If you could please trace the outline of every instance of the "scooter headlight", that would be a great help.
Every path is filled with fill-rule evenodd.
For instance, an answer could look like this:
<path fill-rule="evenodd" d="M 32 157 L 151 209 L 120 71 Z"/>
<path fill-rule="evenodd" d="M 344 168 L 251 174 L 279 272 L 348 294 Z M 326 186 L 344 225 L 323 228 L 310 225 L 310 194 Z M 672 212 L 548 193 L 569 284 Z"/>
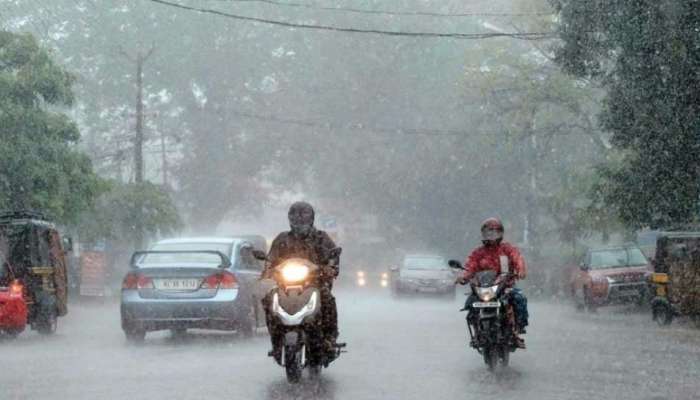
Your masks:
<path fill-rule="evenodd" d="M 282 266 L 281 271 L 282 277 L 286 283 L 297 283 L 306 280 L 309 274 L 309 267 L 305 265 L 296 263 L 289 263 Z"/>
<path fill-rule="evenodd" d="M 498 288 L 498 285 L 494 286 L 485 288 L 477 288 L 477 294 L 480 299 L 481 300 L 487 302 L 492 300 L 496 297 L 496 293 Z"/>

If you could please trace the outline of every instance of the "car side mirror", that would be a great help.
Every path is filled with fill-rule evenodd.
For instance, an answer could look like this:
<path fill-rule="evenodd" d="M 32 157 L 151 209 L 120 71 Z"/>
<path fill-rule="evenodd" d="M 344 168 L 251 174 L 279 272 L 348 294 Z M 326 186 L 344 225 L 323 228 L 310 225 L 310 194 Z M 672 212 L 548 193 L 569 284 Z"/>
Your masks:
<path fill-rule="evenodd" d="M 389 269 L 391 272 L 397 272 L 399 269 L 399 267 L 397 266 L 390 266 Z"/>
<path fill-rule="evenodd" d="M 71 237 L 65 237 L 62 239 L 62 243 L 64 252 L 72 252 L 73 250 L 73 241 Z"/>
<path fill-rule="evenodd" d="M 459 261 L 455 260 L 449 260 L 448 262 L 448 266 L 451 268 L 455 269 L 464 270 L 465 269 Z"/>
<path fill-rule="evenodd" d="M 252 252 L 252 254 L 255 259 L 263 261 L 267 259 L 267 256 L 265 252 L 257 249 L 253 249 Z"/>

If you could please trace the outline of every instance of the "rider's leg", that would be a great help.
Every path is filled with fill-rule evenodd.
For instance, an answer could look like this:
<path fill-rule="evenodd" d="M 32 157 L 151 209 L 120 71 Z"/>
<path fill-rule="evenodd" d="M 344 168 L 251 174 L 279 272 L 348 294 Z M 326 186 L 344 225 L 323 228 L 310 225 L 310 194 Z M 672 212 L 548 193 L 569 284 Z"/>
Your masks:
<path fill-rule="evenodd" d="M 271 342 L 271 350 L 269 353 L 270 356 L 274 357 L 275 361 L 281 364 L 283 342 L 283 338 L 278 329 L 277 322 L 273 319 L 271 311 L 271 302 L 272 292 L 262 299 L 262 304 L 265 311 L 266 318 L 266 322 Z"/>
<path fill-rule="evenodd" d="M 324 337 L 334 345 L 339 334 L 338 327 L 338 319 L 336 302 L 335 298 L 332 294 L 330 288 L 324 287 L 321 291 L 321 308 Z"/>
<path fill-rule="evenodd" d="M 528 321 L 529 315 L 527 305 L 527 299 L 519 288 L 514 288 L 511 294 L 515 313 L 516 324 L 517 328 L 520 333 L 525 333 L 525 329 L 528 325 Z"/>
<path fill-rule="evenodd" d="M 467 316 L 466 318 L 467 322 L 471 327 L 471 331 L 474 336 L 471 339 L 471 344 L 474 348 L 476 346 L 476 342 L 474 339 L 478 325 L 476 320 L 477 314 L 472 306 L 474 302 L 475 302 L 479 299 L 472 293 L 467 298 L 465 302 L 464 310 L 467 310 Z"/>

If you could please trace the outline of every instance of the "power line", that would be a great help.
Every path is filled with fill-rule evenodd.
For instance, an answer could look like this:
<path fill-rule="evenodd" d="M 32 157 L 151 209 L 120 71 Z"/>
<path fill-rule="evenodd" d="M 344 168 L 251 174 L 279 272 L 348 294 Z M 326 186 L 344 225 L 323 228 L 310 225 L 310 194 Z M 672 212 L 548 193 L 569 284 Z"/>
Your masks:
<path fill-rule="evenodd" d="M 338 27 L 327 25 L 320 25 L 288 22 L 240 15 L 234 14 L 212 9 L 188 6 L 164 0 L 148 0 L 155 3 L 185 10 L 211 14 L 238 20 L 295 28 L 353 33 L 374 34 L 392 36 L 433 38 L 472 39 L 484 39 L 502 37 L 507 37 L 525 40 L 539 40 L 554 37 L 555 32 L 535 32 L 513 33 L 492 32 L 490 33 L 451 33 L 390 31 L 375 29 L 366 29 Z"/>
<path fill-rule="evenodd" d="M 441 17 L 511 17 L 534 16 L 548 16 L 555 15 L 551 12 L 505 13 L 481 12 L 455 13 L 445 13 L 422 11 L 401 11 L 375 10 L 346 7 L 333 7 L 323 6 L 305 3 L 285 2 L 274 0 L 215 0 L 213 1 L 226 2 L 249 3 L 262 3 L 280 6 L 302 8 L 329 11 L 336 11 L 352 13 L 380 15 L 403 16 L 418 16 Z"/>
<path fill-rule="evenodd" d="M 351 129 L 357 129 L 375 132 L 393 134 L 416 135 L 449 136 L 465 136 L 467 132 L 459 130 L 426 129 L 408 128 L 390 128 L 378 126 L 374 126 L 362 123 L 337 124 L 329 122 L 324 122 L 311 120 L 295 119 L 285 118 L 273 115 L 265 115 L 235 110 L 221 110 L 228 115 L 233 115 L 244 118 L 289 125 L 294 125 L 312 128 L 320 128 L 328 130 Z"/>

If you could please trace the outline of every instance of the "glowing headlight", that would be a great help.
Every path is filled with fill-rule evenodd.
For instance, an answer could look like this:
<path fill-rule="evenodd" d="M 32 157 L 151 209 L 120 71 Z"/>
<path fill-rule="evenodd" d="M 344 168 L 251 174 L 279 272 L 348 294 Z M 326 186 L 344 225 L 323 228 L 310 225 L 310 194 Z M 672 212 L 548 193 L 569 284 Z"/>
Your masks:
<path fill-rule="evenodd" d="M 496 297 L 496 292 L 498 288 L 498 285 L 486 288 L 477 288 L 477 294 L 479 298 L 483 301 L 487 302 L 490 301 Z"/>
<path fill-rule="evenodd" d="M 389 276 L 388 273 L 385 272 L 381 274 L 381 278 L 384 280 L 388 279 Z"/>
<path fill-rule="evenodd" d="M 382 279 L 380 283 L 381 287 L 387 287 L 388 285 L 388 281 L 386 279 Z"/>
<path fill-rule="evenodd" d="M 359 286 L 364 286 L 366 285 L 366 281 L 364 277 L 359 277 L 357 282 Z"/>
<path fill-rule="evenodd" d="M 304 281 L 308 277 L 309 273 L 309 269 L 306 265 L 291 263 L 282 267 L 281 272 L 283 279 L 287 282 L 299 282 Z"/>
<path fill-rule="evenodd" d="M 358 271 L 357 273 L 357 277 L 360 278 L 364 278 L 365 276 L 365 275 L 364 271 Z"/>

